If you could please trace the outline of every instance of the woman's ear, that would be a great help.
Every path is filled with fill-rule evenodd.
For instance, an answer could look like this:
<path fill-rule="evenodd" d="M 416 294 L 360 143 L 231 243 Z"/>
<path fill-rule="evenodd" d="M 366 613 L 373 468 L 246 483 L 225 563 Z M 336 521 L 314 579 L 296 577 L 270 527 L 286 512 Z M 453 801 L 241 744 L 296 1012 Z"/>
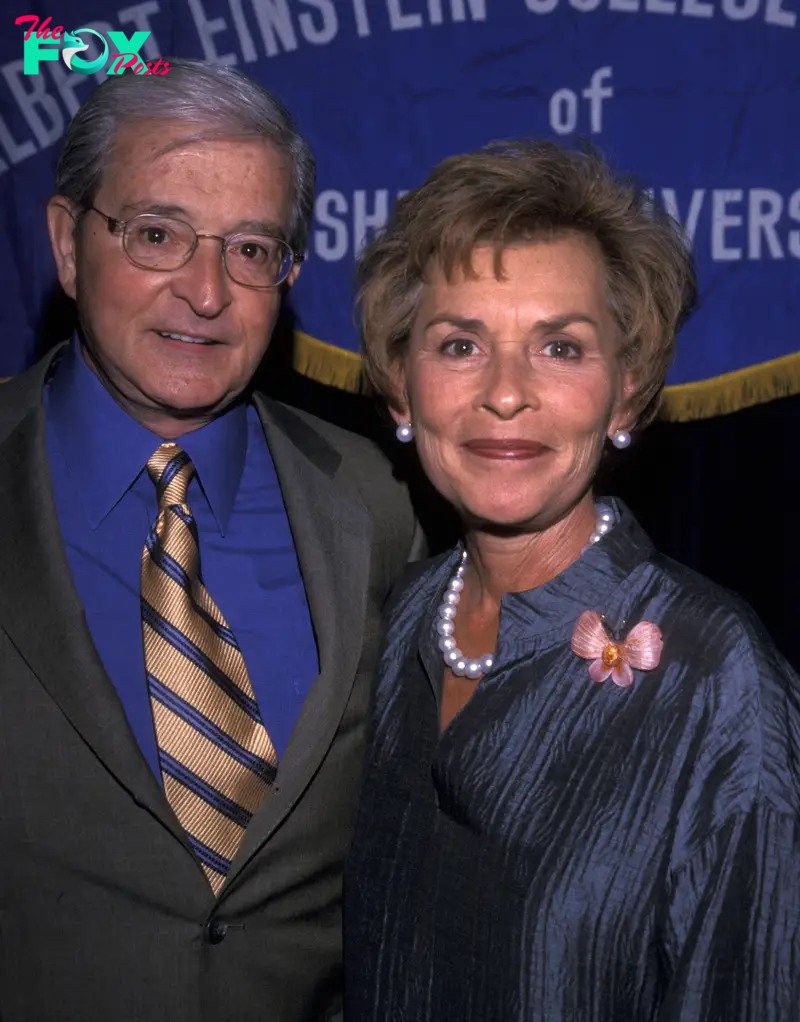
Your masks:
<path fill-rule="evenodd" d="M 407 393 L 405 373 L 401 363 L 397 363 L 392 374 L 391 390 L 392 396 L 388 403 L 389 413 L 397 425 L 411 422 L 410 404 Z"/>
<path fill-rule="evenodd" d="M 409 423 L 410 421 L 410 413 L 406 404 L 399 404 L 391 403 L 389 406 L 389 413 L 394 421 L 397 425 Z"/>
<path fill-rule="evenodd" d="M 63 196 L 55 195 L 48 203 L 46 213 L 49 236 L 60 283 L 66 294 L 73 299 L 76 297 L 76 265 L 77 261 L 76 248 L 77 213 L 72 202 Z"/>
<path fill-rule="evenodd" d="M 628 431 L 632 430 L 635 424 L 631 411 L 631 400 L 637 389 L 637 382 L 633 372 L 629 370 L 624 375 L 622 385 L 622 393 L 615 412 L 609 424 L 608 437 L 611 438 L 617 431 L 624 430 Z"/>

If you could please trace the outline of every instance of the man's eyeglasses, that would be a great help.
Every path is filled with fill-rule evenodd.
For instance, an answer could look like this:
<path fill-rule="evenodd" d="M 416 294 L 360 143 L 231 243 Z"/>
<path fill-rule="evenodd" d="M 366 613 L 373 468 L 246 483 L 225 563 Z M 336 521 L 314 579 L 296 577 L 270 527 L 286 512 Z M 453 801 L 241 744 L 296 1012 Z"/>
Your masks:
<path fill-rule="evenodd" d="M 302 262 L 303 256 L 296 255 L 285 241 L 274 236 L 254 233 L 242 233 L 225 238 L 211 234 L 198 234 L 190 224 L 182 220 L 157 214 L 143 213 L 124 221 L 113 218 L 93 206 L 88 206 L 107 221 L 109 232 L 113 234 L 122 233 L 122 246 L 129 260 L 139 268 L 160 271 L 173 271 L 179 269 L 191 259 L 197 247 L 199 238 L 212 238 L 221 242 L 221 257 L 227 273 L 235 282 L 251 288 L 273 288 L 284 282 L 295 264 Z"/>

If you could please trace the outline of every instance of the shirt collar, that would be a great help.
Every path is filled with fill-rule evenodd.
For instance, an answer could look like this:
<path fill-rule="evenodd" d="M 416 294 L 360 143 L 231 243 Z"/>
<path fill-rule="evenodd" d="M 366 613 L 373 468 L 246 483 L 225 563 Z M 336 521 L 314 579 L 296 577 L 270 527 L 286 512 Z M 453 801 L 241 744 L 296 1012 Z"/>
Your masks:
<path fill-rule="evenodd" d="M 85 361 L 75 336 L 62 356 L 56 373 L 49 385 L 49 416 L 58 438 L 59 447 L 74 486 L 78 489 L 92 528 L 96 529 L 144 471 L 147 461 L 161 442 L 160 438 L 128 415 L 114 399 Z M 177 439 L 195 465 L 196 475 L 221 535 L 226 532 L 243 471 L 247 445 L 246 406 L 237 406 L 203 427 Z"/>
<path fill-rule="evenodd" d="M 221 536 L 226 533 L 243 473 L 247 448 L 247 408 L 242 402 L 236 405 L 201 428 L 178 438 L 177 442 L 186 452 L 193 462 L 198 480 L 207 500 Z"/>

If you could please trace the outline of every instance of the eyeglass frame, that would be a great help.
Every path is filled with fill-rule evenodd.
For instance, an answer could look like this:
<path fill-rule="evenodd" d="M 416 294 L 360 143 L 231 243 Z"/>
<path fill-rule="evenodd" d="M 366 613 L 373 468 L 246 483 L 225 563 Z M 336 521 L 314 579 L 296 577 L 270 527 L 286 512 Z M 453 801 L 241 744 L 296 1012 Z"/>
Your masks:
<path fill-rule="evenodd" d="M 162 214 L 141 212 L 125 221 L 109 216 L 92 204 L 85 206 L 84 212 L 91 210 L 97 213 L 106 220 L 109 233 L 113 235 L 122 232 L 122 250 L 133 266 L 154 272 L 174 272 L 186 265 L 195 254 L 200 238 L 210 238 L 221 242 L 220 257 L 224 268 L 231 280 L 241 286 L 261 291 L 282 286 L 295 266 L 305 261 L 305 255 L 296 253 L 286 240 L 275 235 L 262 234 L 287 246 L 292 259 L 286 275 L 276 283 L 265 285 L 257 285 L 244 283 L 238 280 L 232 275 L 225 258 L 229 242 L 235 238 L 253 236 L 249 233 L 235 234 L 225 237 L 207 233 L 198 233 L 191 224 L 180 218 L 166 215 L 162 218 L 184 224 L 191 230 L 195 238 L 194 243 L 185 259 L 178 266 L 169 269 L 147 266 L 138 263 L 132 258 L 125 245 L 125 231 L 129 223 L 141 216 L 158 216 Z"/>

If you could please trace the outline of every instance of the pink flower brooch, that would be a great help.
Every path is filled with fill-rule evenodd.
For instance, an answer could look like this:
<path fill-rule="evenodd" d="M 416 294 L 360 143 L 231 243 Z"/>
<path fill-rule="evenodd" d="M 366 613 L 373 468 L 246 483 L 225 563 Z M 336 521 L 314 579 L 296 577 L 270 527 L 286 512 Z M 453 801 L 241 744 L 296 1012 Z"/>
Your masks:
<path fill-rule="evenodd" d="M 592 661 L 588 667 L 588 672 L 593 681 L 601 684 L 610 676 L 617 686 L 626 688 L 631 686 L 634 679 L 633 670 L 651 670 L 659 665 L 663 644 L 662 634 L 658 626 L 650 622 L 642 621 L 631 629 L 624 641 L 610 637 L 599 614 L 588 609 L 580 615 L 572 635 L 571 648 L 578 656 Z"/>

